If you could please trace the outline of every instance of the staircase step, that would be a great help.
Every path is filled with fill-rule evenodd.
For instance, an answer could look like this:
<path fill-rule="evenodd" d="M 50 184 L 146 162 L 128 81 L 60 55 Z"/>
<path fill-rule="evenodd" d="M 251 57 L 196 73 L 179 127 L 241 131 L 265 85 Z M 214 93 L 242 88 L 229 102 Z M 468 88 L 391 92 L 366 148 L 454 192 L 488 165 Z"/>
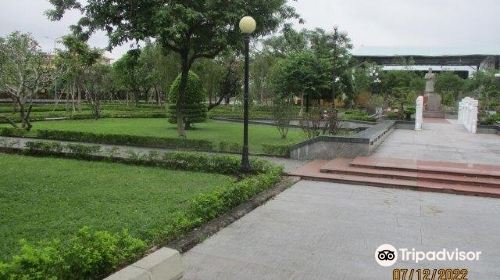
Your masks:
<path fill-rule="evenodd" d="M 322 173 L 319 169 L 329 161 L 318 160 L 320 161 L 314 161 L 294 171 L 291 175 L 300 177 L 303 179 L 321 181 L 344 183 L 379 187 L 394 188 L 409 189 L 423 191 L 435 192 L 488 197 L 500 198 L 500 188 L 485 187 L 469 185 L 462 185 L 443 183 L 423 181 L 386 178 L 382 178 L 342 174 Z"/>
<path fill-rule="evenodd" d="M 500 188 L 500 179 L 464 175 L 450 174 L 445 174 L 415 170 L 401 170 L 377 168 L 373 168 L 366 166 L 361 167 L 350 164 L 353 159 L 340 159 L 342 158 L 330 161 L 321 167 L 320 172 L 325 173 L 329 173 L 362 176 L 384 178 L 400 179 L 418 181 L 425 181 L 441 183 L 449 183 L 465 185 L 471 185 L 489 187 L 496 187 Z"/>
<path fill-rule="evenodd" d="M 426 118 L 440 118 L 444 119 L 445 117 L 445 113 L 441 111 L 424 111 L 423 113 L 423 117 Z"/>
<path fill-rule="evenodd" d="M 364 157 L 357 157 L 351 162 L 351 166 L 369 168 L 373 168 L 389 170 L 394 170 L 413 171 L 451 175 L 468 176 L 482 178 L 491 178 L 500 179 L 500 165 L 471 164 L 444 162 L 426 161 L 388 158 Z"/>

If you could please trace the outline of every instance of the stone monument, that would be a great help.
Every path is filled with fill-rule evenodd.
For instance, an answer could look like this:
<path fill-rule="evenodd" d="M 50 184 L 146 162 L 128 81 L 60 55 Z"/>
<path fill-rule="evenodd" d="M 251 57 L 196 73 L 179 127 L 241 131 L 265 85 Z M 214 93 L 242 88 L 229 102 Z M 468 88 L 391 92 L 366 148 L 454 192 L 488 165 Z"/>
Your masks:
<path fill-rule="evenodd" d="M 432 72 L 432 68 L 429 68 L 429 72 L 425 76 L 426 83 L 424 100 L 425 98 L 424 115 L 425 118 L 444 118 L 444 113 L 442 110 L 442 106 L 441 104 L 442 100 L 441 96 L 435 93 L 435 89 L 436 75 Z"/>

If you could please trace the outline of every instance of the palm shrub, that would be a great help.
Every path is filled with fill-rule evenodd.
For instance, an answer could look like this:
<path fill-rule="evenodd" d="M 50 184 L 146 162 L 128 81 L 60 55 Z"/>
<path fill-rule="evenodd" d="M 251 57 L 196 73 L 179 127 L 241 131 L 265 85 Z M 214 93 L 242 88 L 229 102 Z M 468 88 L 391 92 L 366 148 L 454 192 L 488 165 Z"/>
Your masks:
<path fill-rule="evenodd" d="M 205 122 L 207 118 L 207 105 L 205 104 L 206 94 L 199 76 L 193 72 L 189 72 L 187 88 L 186 90 L 185 103 L 182 108 L 184 119 L 185 128 L 187 129 L 191 128 L 191 124 Z M 168 114 L 169 122 L 173 124 L 177 123 L 177 98 L 178 98 L 181 76 L 179 75 L 173 83 L 168 94 L 168 100 L 170 105 L 168 107 Z"/>

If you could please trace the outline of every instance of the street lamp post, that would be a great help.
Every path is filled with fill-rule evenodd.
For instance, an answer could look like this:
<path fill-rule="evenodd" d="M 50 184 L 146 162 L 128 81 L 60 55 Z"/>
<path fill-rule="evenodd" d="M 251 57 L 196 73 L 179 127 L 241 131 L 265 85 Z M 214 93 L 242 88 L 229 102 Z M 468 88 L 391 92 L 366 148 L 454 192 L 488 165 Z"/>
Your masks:
<path fill-rule="evenodd" d="M 244 35 L 245 45 L 245 66 L 244 89 L 244 133 L 243 146 L 241 168 L 242 172 L 250 172 L 251 168 L 249 160 L 248 133 L 249 111 L 249 57 L 250 35 L 255 31 L 256 27 L 256 22 L 253 18 L 249 16 L 245 16 L 240 20 L 239 26 L 241 31 Z"/>

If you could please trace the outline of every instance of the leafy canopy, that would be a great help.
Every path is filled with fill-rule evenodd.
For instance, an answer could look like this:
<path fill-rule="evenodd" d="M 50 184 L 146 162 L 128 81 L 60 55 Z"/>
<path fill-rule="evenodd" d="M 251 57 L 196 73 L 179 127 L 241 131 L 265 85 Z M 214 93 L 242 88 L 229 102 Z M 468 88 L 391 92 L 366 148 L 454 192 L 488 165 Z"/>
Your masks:
<path fill-rule="evenodd" d="M 179 0 L 89 0 L 85 1 L 73 0 L 49 0 L 55 8 L 47 12 L 50 19 L 55 20 L 60 20 L 67 10 L 77 9 L 84 15 L 76 25 L 72 26 L 72 30 L 84 38 L 88 37 L 97 30 L 104 30 L 108 34 L 110 47 L 116 46 L 129 41 L 145 40 L 149 38 L 156 38 L 164 47 L 175 51 L 184 56 L 189 56 L 189 63 L 200 57 L 214 57 L 228 46 L 237 45 L 242 36 L 238 27 L 239 20 L 245 15 L 252 15 L 258 23 L 255 35 L 263 35 L 274 31 L 285 19 L 297 16 L 293 8 L 287 4 L 285 0 L 234 0 L 229 3 L 225 0 L 195 0 L 191 1 Z"/>

